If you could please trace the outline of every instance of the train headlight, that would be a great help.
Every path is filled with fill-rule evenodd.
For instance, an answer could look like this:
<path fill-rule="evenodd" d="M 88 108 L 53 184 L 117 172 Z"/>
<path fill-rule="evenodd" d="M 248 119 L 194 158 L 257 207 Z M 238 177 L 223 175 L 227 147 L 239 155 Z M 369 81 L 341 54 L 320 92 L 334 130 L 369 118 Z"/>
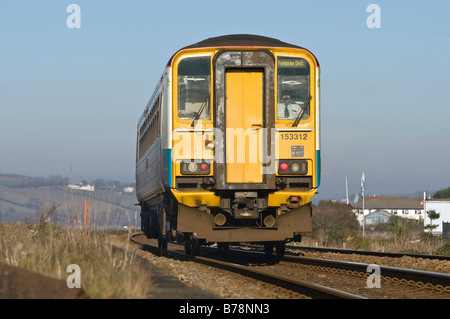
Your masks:
<path fill-rule="evenodd" d="M 293 163 L 291 166 L 291 170 L 296 173 L 297 172 L 299 171 L 300 167 L 301 166 L 297 163 Z"/>
<path fill-rule="evenodd" d="M 187 168 L 189 172 L 193 173 L 197 172 L 198 168 L 198 164 L 194 162 L 192 162 L 188 164 Z"/>

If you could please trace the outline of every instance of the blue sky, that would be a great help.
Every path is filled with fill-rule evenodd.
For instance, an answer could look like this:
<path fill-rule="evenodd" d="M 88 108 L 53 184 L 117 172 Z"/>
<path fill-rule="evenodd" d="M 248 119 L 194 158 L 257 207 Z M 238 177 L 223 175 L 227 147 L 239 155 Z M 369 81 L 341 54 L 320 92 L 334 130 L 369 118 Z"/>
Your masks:
<path fill-rule="evenodd" d="M 450 1 L 379 1 L 375 0 L 321 1 L 161 1 L 51 0 L 45 1 L 1 0 L 0 7 L 0 172 L 44 176 L 52 174 L 72 177 L 73 182 L 98 178 L 117 179 L 127 182 L 134 181 L 136 124 L 168 59 L 177 49 L 209 37 L 237 33 L 247 33 L 268 36 L 308 48 L 316 55 L 321 65 L 322 131 L 322 181 L 318 198 L 345 196 L 345 175 L 349 177 L 349 193 L 359 193 L 361 174 L 364 168 L 367 194 L 396 194 L 436 190 L 450 186 Z M 69 29 L 66 24 L 68 4 L 77 3 L 81 9 L 81 29 Z M 371 15 L 365 10 L 373 2 L 381 8 L 381 29 L 369 29 L 365 20 Z"/>

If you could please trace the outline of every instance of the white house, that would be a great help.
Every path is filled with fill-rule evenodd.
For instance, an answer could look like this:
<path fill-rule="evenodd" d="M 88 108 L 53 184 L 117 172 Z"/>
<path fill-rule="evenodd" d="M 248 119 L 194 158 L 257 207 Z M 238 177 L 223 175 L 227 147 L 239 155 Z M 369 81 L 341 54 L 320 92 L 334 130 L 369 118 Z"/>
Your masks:
<path fill-rule="evenodd" d="M 134 192 L 135 188 L 134 190 L 134 187 L 124 187 L 124 192 L 126 193 L 130 193 Z"/>
<path fill-rule="evenodd" d="M 354 213 L 356 214 L 359 222 L 362 226 L 364 217 L 366 221 L 365 225 L 375 224 L 389 221 L 389 216 L 396 215 L 400 217 L 414 219 L 423 221 L 425 218 L 425 209 L 422 200 L 415 198 L 387 196 L 372 196 L 364 198 L 364 204 L 362 199 L 350 204 Z M 363 203 L 364 205 L 364 211 L 363 208 Z"/>
<path fill-rule="evenodd" d="M 91 191 L 91 192 L 95 191 L 95 186 L 87 185 L 81 185 L 69 184 L 68 187 L 74 189 L 78 190 L 82 190 Z"/>

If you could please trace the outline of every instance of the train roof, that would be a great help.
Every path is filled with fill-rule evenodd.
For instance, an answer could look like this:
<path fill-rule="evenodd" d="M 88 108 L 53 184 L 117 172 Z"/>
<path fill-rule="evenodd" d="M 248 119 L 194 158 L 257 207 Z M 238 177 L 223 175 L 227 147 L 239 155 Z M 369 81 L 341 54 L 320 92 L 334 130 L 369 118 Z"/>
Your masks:
<path fill-rule="evenodd" d="M 193 44 L 182 48 L 177 53 L 183 50 L 190 49 L 213 47 L 241 47 L 245 46 L 258 47 L 271 47 L 292 48 L 301 49 L 309 52 L 313 55 L 317 62 L 317 65 L 319 65 L 317 58 L 308 50 L 302 47 L 281 41 L 277 39 L 263 36 L 248 34 L 233 34 L 231 35 L 227 35 L 209 38 Z M 175 53 L 169 61 L 168 65 L 172 64 L 173 57 L 177 54 Z"/>

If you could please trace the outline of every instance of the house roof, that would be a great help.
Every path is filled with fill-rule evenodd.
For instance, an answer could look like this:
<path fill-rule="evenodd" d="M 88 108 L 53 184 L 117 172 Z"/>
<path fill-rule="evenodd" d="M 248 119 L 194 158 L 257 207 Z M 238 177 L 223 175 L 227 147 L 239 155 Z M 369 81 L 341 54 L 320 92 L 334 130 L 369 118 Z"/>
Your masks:
<path fill-rule="evenodd" d="M 427 199 L 424 201 L 429 202 L 437 202 L 450 203 L 450 198 L 433 198 L 431 199 Z"/>
<path fill-rule="evenodd" d="M 368 217 L 378 216 L 381 215 L 387 217 L 393 216 L 392 215 L 392 214 L 386 211 L 381 210 L 377 210 L 377 211 L 372 212 L 366 215 L 366 219 Z"/>
<path fill-rule="evenodd" d="M 423 205 L 421 205 L 422 200 L 406 197 L 384 197 L 379 196 L 375 197 L 366 197 L 364 200 L 364 209 L 423 209 Z M 357 203 L 351 203 L 350 206 L 354 209 L 362 209 L 363 202 L 361 198 Z"/>

